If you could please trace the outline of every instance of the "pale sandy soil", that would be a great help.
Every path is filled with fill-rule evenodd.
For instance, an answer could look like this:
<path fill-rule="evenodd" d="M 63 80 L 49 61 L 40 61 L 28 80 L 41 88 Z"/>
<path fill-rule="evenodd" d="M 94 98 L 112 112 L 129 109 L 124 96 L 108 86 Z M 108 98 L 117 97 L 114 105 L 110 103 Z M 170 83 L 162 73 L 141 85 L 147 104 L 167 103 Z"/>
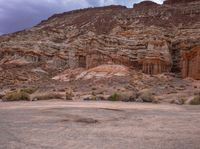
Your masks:
<path fill-rule="evenodd" d="M 37 102 L 22 102 L 0 103 L 0 149 L 200 149 L 200 106 L 183 106 L 159 104 L 148 104 L 113 102 L 75 102 L 53 101 L 41 101 Z"/>

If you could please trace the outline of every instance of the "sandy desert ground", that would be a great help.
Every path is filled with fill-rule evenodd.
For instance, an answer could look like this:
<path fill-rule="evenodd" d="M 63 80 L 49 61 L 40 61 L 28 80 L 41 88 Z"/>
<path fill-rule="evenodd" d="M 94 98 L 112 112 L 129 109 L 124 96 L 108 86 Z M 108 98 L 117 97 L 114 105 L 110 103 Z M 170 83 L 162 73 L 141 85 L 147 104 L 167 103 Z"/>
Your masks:
<path fill-rule="evenodd" d="M 187 105 L 181 106 L 176 105 L 158 104 L 131 103 L 113 102 L 75 102 L 53 101 L 41 101 L 37 102 L 20 102 L 0 103 L 0 149 L 200 149 L 200 106 L 191 106 Z"/>

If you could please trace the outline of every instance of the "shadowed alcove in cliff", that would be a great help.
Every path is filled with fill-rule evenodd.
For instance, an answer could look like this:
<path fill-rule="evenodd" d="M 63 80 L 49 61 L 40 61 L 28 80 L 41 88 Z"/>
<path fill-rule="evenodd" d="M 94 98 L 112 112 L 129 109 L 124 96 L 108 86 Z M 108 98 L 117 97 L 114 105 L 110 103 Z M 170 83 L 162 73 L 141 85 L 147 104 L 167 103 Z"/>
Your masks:
<path fill-rule="evenodd" d="M 183 51 L 182 54 L 182 75 L 184 78 L 189 77 L 190 77 L 194 79 L 200 80 L 200 47 L 196 47 L 194 48 L 189 51 Z"/>

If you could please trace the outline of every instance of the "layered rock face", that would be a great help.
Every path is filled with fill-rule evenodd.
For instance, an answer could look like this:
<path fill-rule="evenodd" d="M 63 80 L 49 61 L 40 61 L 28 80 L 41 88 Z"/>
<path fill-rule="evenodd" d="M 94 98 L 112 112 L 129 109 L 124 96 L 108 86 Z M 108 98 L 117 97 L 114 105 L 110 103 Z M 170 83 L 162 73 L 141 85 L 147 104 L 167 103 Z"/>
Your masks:
<path fill-rule="evenodd" d="M 194 48 L 190 51 L 183 51 L 182 54 L 182 69 L 183 67 L 182 73 L 183 77 L 191 77 L 195 79 L 199 79 L 200 81 L 200 47 L 196 47 Z"/>
<path fill-rule="evenodd" d="M 162 41 L 151 41 L 153 42 L 149 42 L 148 44 L 146 57 L 145 58 L 141 60 L 141 63 L 143 68 L 143 72 L 149 74 L 161 74 L 163 72 L 169 72 L 171 70 L 172 62 L 172 61 L 169 49 L 167 43 Z"/>
<path fill-rule="evenodd" d="M 80 68 L 92 68 L 104 64 L 121 64 L 133 69 L 149 74 L 159 74 L 165 72 L 172 72 L 180 74 L 184 77 L 190 76 L 199 80 L 199 71 L 192 70 L 200 67 L 200 65 L 186 65 L 187 61 L 183 53 L 192 53 L 193 49 L 200 45 L 200 2 L 194 0 L 178 3 L 172 1 L 166 1 L 162 6 L 155 3 L 146 1 L 136 5 L 132 8 L 128 8 L 121 6 L 110 6 L 99 8 L 91 8 L 63 13 L 64 14 L 57 14 L 42 22 L 33 28 L 0 37 L 0 65 L 21 64 L 19 65 L 36 64 L 44 68 L 53 68 L 61 70 Z M 197 74 L 186 75 L 189 70 Z M 193 60 L 195 64 L 198 63 L 199 57 Z M 200 51 L 198 47 L 196 51 Z"/>

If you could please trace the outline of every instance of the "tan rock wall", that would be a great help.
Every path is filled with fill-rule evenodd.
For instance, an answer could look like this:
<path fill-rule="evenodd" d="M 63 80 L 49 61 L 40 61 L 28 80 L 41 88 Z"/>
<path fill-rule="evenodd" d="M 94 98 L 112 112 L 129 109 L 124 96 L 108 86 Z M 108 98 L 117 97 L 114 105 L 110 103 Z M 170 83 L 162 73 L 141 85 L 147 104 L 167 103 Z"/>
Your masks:
<path fill-rule="evenodd" d="M 171 67 L 170 66 L 170 65 L 166 63 L 166 62 L 156 58 L 152 59 L 146 59 L 142 62 L 143 64 L 143 69 L 142 67 L 143 72 L 148 74 L 155 75 L 160 74 L 164 72 L 169 72 Z"/>
<path fill-rule="evenodd" d="M 155 40 L 154 41 L 150 41 L 148 45 L 147 52 L 145 58 L 140 61 L 141 65 L 142 63 L 142 68 L 143 72 L 149 74 L 153 75 L 160 74 L 164 72 L 170 72 L 172 64 L 172 61 L 171 56 L 169 50 L 169 48 L 166 42 L 167 41 Z"/>
<path fill-rule="evenodd" d="M 190 77 L 194 79 L 200 80 L 200 47 L 198 47 L 191 49 L 192 50 L 186 52 L 182 52 L 182 76 L 185 77 L 183 78 Z"/>

